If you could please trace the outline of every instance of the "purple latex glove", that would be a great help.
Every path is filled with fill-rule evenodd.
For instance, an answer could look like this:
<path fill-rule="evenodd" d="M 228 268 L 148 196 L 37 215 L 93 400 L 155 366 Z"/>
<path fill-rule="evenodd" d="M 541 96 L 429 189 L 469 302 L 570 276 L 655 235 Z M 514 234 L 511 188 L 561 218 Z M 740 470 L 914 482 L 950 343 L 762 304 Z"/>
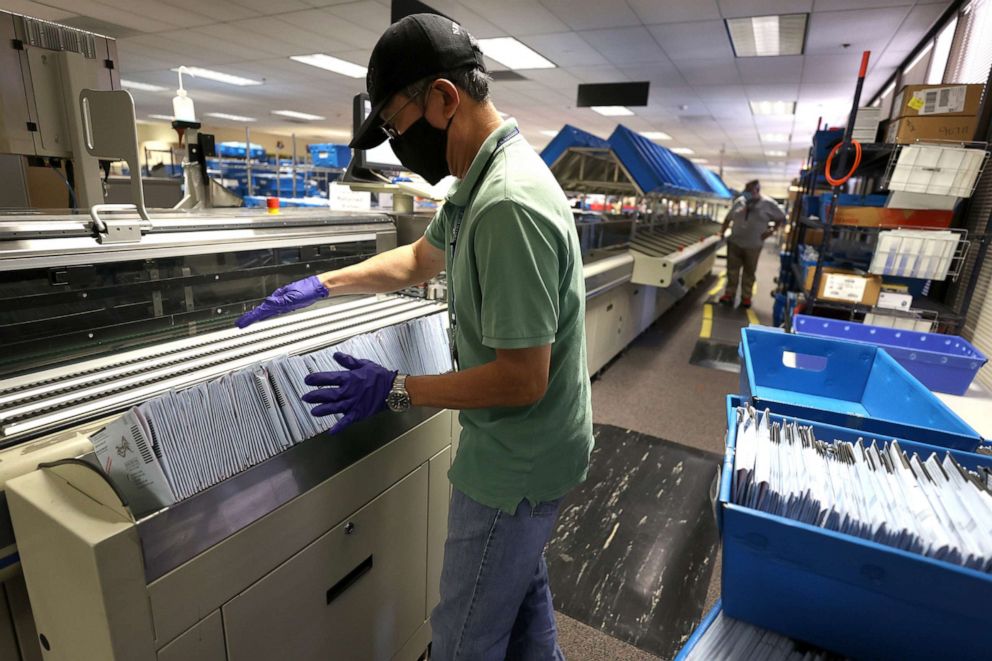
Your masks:
<path fill-rule="evenodd" d="M 277 289 L 260 304 L 240 317 L 236 322 L 237 326 L 242 329 L 253 323 L 264 320 L 277 315 L 293 311 L 310 305 L 328 295 L 328 291 L 316 276 L 310 276 L 304 279 L 293 282 Z"/>
<path fill-rule="evenodd" d="M 365 419 L 386 408 L 386 400 L 397 373 L 374 362 L 337 352 L 333 359 L 347 371 L 312 373 L 305 378 L 305 383 L 310 386 L 328 386 L 303 394 L 302 401 L 311 404 L 320 404 L 311 410 L 312 415 L 319 416 L 334 414 L 345 414 L 330 431 L 332 435 L 356 422 Z"/>

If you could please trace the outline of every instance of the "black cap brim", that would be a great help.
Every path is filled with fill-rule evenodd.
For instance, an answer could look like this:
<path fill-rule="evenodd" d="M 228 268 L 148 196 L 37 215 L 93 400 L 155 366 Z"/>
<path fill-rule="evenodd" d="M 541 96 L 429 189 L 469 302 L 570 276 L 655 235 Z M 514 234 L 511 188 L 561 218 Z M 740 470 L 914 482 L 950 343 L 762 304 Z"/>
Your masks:
<path fill-rule="evenodd" d="M 383 125 L 383 120 L 381 116 L 381 112 L 389 100 L 389 96 L 372 107 L 370 112 L 349 144 L 349 147 L 353 149 L 371 149 L 383 143 L 387 138 L 385 132 L 381 130 Z"/>

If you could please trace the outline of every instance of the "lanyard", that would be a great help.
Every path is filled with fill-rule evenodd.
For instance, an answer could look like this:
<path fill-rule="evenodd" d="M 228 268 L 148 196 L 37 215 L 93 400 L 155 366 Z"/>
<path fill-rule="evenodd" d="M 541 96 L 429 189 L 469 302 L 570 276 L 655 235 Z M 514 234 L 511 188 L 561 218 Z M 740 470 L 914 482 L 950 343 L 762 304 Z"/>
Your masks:
<path fill-rule="evenodd" d="M 456 340 L 456 329 L 454 280 L 452 276 L 452 268 L 455 257 L 457 244 L 466 209 L 473 199 L 476 192 L 492 164 L 495 157 L 503 145 L 521 133 L 516 127 L 498 141 L 490 155 L 480 171 L 466 201 L 465 206 L 457 206 L 453 217 L 450 247 L 452 256 L 446 265 L 447 273 L 447 289 L 449 324 L 449 340 L 454 368 L 458 370 L 458 360 Z"/>

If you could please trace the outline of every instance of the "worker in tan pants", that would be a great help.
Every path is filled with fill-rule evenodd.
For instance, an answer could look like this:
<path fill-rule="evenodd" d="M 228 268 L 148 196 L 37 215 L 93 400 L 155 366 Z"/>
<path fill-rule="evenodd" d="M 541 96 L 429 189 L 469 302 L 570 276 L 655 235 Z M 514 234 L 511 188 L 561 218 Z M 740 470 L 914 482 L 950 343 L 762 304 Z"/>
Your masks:
<path fill-rule="evenodd" d="M 718 302 L 725 305 L 732 305 L 736 296 L 738 284 L 741 280 L 741 307 L 750 308 L 756 270 L 764 242 L 785 219 L 784 212 L 773 199 L 760 195 L 760 183 L 756 180 L 746 183 L 744 193 L 735 200 L 723 223 L 723 235 L 730 226 L 731 232 L 727 246 L 727 287 Z"/>

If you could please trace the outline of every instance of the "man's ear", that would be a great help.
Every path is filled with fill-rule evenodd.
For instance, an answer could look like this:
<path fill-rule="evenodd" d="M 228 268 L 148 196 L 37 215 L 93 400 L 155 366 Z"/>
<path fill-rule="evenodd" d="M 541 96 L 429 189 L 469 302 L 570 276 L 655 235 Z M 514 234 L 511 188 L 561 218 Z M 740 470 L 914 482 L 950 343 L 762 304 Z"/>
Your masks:
<path fill-rule="evenodd" d="M 432 85 L 432 102 L 436 104 L 445 123 L 454 115 L 461 101 L 459 88 L 448 80 L 443 78 L 435 81 Z"/>

